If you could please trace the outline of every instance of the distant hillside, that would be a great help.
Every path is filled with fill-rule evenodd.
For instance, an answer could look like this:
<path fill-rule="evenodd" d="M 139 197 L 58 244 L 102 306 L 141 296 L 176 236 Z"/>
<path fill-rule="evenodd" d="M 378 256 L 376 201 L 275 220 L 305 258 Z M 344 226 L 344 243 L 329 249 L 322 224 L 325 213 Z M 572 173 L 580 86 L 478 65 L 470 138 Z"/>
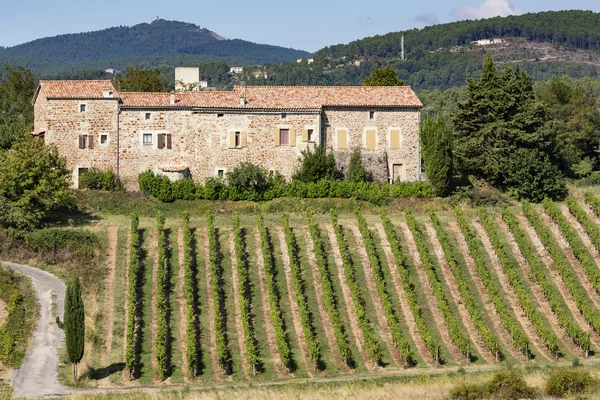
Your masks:
<path fill-rule="evenodd" d="M 376 67 L 390 65 L 405 82 L 418 90 L 429 89 L 445 89 L 465 84 L 468 73 L 476 73 L 481 69 L 483 57 L 490 50 L 498 62 L 517 63 L 531 74 L 535 80 L 546 80 L 557 75 L 569 75 L 576 78 L 596 77 L 600 68 L 600 14 L 586 11 L 563 11 L 534 13 L 518 16 L 502 17 L 473 21 L 462 21 L 366 38 L 349 43 L 326 47 L 314 54 L 314 63 L 278 63 L 260 67 L 261 75 L 249 69 L 244 79 L 250 84 L 262 84 L 273 85 L 332 84 L 347 85 L 358 84 Z M 474 40 L 502 38 L 502 42 L 493 44 L 475 44 Z M 405 35 L 405 61 L 401 57 L 401 37 Z"/>
<path fill-rule="evenodd" d="M 295 60 L 299 58 L 311 56 L 309 52 L 275 46 L 259 44 L 237 39 L 225 40 L 217 34 L 193 24 L 174 21 L 157 20 L 149 24 L 144 23 L 129 27 L 121 26 L 92 32 L 68 34 L 45 38 L 8 48 L 0 48 L 0 64 L 33 65 L 36 72 L 43 74 L 104 67 L 123 67 L 121 60 L 136 60 L 142 64 L 158 60 L 162 61 L 161 65 L 169 65 L 169 59 L 165 56 L 174 57 L 171 66 L 180 61 L 233 60 L 243 64 L 261 64 Z M 57 71 L 56 64 L 66 66 L 62 71 Z"/>

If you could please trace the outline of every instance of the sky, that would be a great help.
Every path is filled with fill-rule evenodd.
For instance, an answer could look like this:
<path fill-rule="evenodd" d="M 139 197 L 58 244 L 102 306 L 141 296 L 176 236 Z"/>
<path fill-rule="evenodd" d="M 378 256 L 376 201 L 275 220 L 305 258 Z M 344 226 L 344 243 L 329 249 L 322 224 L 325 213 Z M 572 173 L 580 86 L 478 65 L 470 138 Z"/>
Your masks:
<path fill-rule="evenodd" d="M 326 46 L 348 42 L 370 36 L 416 28 L 439 23 L 551 10 L 578 9 L 600 12 L 600 1 L 596 0 L 487 0 L 435 0 L 421 1 L 379 0 L 375 2 L 366 0 L 304 0 L 300 1 L 272 0 L 235 0 L 217 1 L 177 0 L 172 2 L 161 0 L 104 0 L 100 1 L 24 0 L 18 1 L 0 0 L 0 46 L 8 47 L 44 37 L 98 30 L 121 25 L 129 26 L 151 21 L 156 18 L 193 23 L 215 32 L 228 39 L 238 38 L 255 42 L 295 48 L 314 52 Z"/>

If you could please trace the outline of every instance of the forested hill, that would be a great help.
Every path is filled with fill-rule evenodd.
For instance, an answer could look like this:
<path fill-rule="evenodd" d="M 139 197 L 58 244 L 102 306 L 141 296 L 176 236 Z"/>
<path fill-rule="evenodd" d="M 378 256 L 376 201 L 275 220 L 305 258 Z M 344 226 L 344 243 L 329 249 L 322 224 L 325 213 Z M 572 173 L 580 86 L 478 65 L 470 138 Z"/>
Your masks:
<path fill-rule="evenodd" d="M 4 63 L 8 60 L 14 60 L 20 63 L 28 62 L 33 64 L 46 63 L 81 63 L 89 65 L 99 61 L 108 60 L 131 59 L 137 57 L 153 57 L 177 55 L 188 57 L 193 55 L 242 61 L 246 64 L 259 64 L 295 60 L 302 57 L 311 56 L 309 52 L 275 46 L 258 44 L 238 39 L 226 40 L 215 33 L 193 24 L 159 19 L 149 24 L 144 23 L 129 27 L 123 26 L 85 33 L 68 34 L 45 38 L 12 47 L 0 48 L 0 63 Z"/>
<path fill-rule="evenodd" d="M 498 63 L 517 63 L 536 80 L 546 80 L 558 75 L 568 75 L 575 78 L 597 77 L 600 67 L 600 14 L 587 11 L 562 11 L 533 13 L 522 15 L 442 24 L 424 28 L 371 37 L 349 43 L 326 47 L 314 54 L 314 63 L 283 63 L 267 65 L 260 68 L 263 73 L 259 75 L 250 70 L 244 78 L 249 84 L 286 85 L 316 84 L 321 85 L 348 85 L 359 84 L 374 68 L 387 65 L 393 68 L 404 82 L 418 90 L 431 89 L 444 89 L 465 85 L 468 73 L 475 74 L 482 68 L 484 55 L 490 51 Z M 493 44 L 474 43 L 475 40 L 501 38 Z M 401 36 L 405 35 L 405 60 L 401 58 Z"/>

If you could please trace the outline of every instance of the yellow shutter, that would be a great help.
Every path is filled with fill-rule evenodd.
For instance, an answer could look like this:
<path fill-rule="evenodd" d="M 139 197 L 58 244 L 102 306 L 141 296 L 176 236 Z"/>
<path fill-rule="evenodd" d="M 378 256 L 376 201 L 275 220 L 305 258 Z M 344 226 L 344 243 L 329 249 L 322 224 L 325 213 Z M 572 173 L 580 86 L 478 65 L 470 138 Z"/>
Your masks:
<path fill-rule="evenodd" d="M 229 132 L 229 146 L 230 148 L 234 148 L 235 146 L 235 132 L 231 131 L 233 132 Z"/>
<path fill-rule="evenodd" d="M 247 145 L 247 132 L 241 132 L 241 147 L 246 147 Z"/>
<path fill-rule="evenodd" d="M 280 146 L 280 130 L 279 128 L 275 128 L 273 132 L 273 134 L 274 142 L 275 146 Z"/>
<path fill-rule="evenodd" d="M 369 149 L 375 149 L 376 147 L 376 131 L 374 130 L 367 130 L 366 133 L 366 148 Z"/>
<path fill-rule="evenodd" d="M 338 144 L 338 149 L 347 149 L 348 145 L 347 130 L 343 129 L 344 130 L 338 130 L 337 134 Z"/>
<path fill-rule="evenodd" d="M 393 149 L 399 149 L 400 147 L 400 130 L 396 129 L 392 129 L 390 132 L 390 148 Z"/>
<path fill-rule="evenodd" d="M 308 129 L 304 129 L 302 132 L 302 141 L 304 142 L 308 142 Z"/>
<path fill-rule="evenodd" d="M 289 131 L 289 143 L 291 147 L 297 146 L 296 145 L 296 132 L 294 128 L 291 128 Z"/>

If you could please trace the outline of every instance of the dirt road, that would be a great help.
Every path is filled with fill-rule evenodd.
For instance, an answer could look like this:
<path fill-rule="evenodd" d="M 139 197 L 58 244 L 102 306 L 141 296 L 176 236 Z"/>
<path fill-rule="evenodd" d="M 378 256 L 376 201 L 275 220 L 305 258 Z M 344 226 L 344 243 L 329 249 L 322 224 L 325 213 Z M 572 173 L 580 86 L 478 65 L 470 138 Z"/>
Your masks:
<path fill-rule="evenodd" d="M 19 369 L 10 373 L 10 378 L 15 391 L 13 396 L 32 398 L 66 394 L 72 391 L 60 384 L 57 377 L 58 350 L 62 345 L 64 337 L 64 332 L 58 328 L 52 315 L 52 294 L 56 296 L 56 311 L 62 321 L 65 292 L 65 287 L 64 283 L 49 273 L 27 266 L 10 263 L 2 263 L 3 266 L 8 267 L 31 278 L 38 297 L 40 308 L 40 316 L 37 327 L 33 335 L 33 341 L 27 355 Z"/>

